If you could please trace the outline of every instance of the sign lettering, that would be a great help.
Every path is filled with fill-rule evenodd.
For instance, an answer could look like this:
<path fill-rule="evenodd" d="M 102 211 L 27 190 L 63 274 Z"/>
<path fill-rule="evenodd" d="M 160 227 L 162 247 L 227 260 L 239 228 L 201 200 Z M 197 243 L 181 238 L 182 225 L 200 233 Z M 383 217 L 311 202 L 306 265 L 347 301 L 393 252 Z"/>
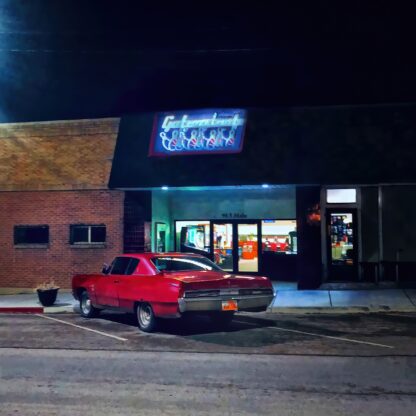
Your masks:
<path fill-rule="evenodd" d="M 237 153 L 241 151 L 243 143 L 243 138 L 246 120 L 246 111 L 239 109 L 219 109 L 215 110 L 198 110 L 186 112 L 160 113 L 156 115 L 151 141 L 149 155 L 152 156 L 165 156 L 191 154 L 230 153 Z"/>

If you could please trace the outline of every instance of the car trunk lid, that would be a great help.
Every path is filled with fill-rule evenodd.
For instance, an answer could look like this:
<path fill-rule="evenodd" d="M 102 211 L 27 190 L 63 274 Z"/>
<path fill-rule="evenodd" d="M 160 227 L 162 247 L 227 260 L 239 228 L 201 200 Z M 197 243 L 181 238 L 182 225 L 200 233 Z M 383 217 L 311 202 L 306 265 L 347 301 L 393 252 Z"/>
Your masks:
<path fill-rule="evenodd" d="M 271 288 L 270 282 L 266 277 L 254 276 L 236 275 L 227 273 L 207 271 L 185 271 L 183 272 L 163 272 L 166 277 L 180 281 L 185 285 L 184 289 L 187 290 L 223 289 L 242 288 L 256 288 L 260 287 L 265 288 Z"/>

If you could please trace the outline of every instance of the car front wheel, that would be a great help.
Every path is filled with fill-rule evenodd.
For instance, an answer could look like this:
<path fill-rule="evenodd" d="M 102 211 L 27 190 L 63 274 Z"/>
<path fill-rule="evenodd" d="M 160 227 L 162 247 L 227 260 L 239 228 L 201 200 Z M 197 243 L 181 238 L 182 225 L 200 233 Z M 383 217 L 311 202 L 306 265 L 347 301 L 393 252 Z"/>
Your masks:
<path fill-rule="evenodd" d="M 157 325 L 157 319 L 154 314 L 153 310 L 150 304 L 144 303 L 138 306 L 136 311 L 137 315 L 138 324 L 140 329 L 145 332 L 151 332 L 155 330 Z"/>
<path fill-rule="evenodd" d="M 98 315 L 99 311 L 99 310 L 95 308 L 92 304 L 87 291 L 83 291 L 80 297 L 80 306 L 81 316 L 85 317 L 86 318 L 92 318 Z"/>

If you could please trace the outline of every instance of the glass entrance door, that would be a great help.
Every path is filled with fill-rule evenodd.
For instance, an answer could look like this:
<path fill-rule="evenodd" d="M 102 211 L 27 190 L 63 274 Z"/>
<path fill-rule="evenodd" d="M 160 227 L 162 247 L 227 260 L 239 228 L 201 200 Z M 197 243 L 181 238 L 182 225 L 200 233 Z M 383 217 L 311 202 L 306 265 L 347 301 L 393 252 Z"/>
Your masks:
<path fill-rule="evenodd" d="M 254 223 L 245 224 L 243 223 L 237 223 L 238 245 L 238 272 L 253 272 L 257 273 L 259 270 L 258 263 L 259 257 L 258 253 L 259 249 L 258 244 L 258 234 L 259 236 L 258 224 Z"/>
<path fill-rule="evenodd" d="M 223 270 L 230 271 L 234 271 L 234 228 L 232 223 L 213 223 L 213 246 L 214 262 L 220 266 Z"/>
<path fill-rule="evenodd" d="M 358 268 L 356 218 L 356 209 L 332 209 L 327 211 L 328 247 L 328 266 L 329 278 L 332 280 L 342 280 L 349 281 L 358 279 Z"/>
<path fill-rule="evenodd" d="M 259 238 L 259 221 L 243 221 L 213 222 L 212 227 L 212 240 L 213 246 L 214 262 L 220 266 L 224 270 L 236 273 L 257 273 L 259 270 L 259 248 L 258 244 Z"/>

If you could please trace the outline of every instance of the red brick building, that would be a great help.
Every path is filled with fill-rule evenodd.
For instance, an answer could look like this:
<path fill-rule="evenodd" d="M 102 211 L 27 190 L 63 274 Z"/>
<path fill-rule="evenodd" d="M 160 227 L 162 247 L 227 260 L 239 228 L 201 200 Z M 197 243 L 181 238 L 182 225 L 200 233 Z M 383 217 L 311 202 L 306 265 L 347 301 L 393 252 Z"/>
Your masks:
<path fill-rule="evenodd" d="M 124 191 L 109 191 L 107 187 L 118 130 L 119 119 L 107 119 L 5 124 L 0 125 L 0 286 L 2 291 L 13 291 L 33 288 L 38 284 L 52 279 L 62 288 L 69 288 L 72 274 L 82 272 L 94 272 L 101 269 L 102 263 L 110 261 L 114 255 L 123 251 L 124 204 Z"/>

